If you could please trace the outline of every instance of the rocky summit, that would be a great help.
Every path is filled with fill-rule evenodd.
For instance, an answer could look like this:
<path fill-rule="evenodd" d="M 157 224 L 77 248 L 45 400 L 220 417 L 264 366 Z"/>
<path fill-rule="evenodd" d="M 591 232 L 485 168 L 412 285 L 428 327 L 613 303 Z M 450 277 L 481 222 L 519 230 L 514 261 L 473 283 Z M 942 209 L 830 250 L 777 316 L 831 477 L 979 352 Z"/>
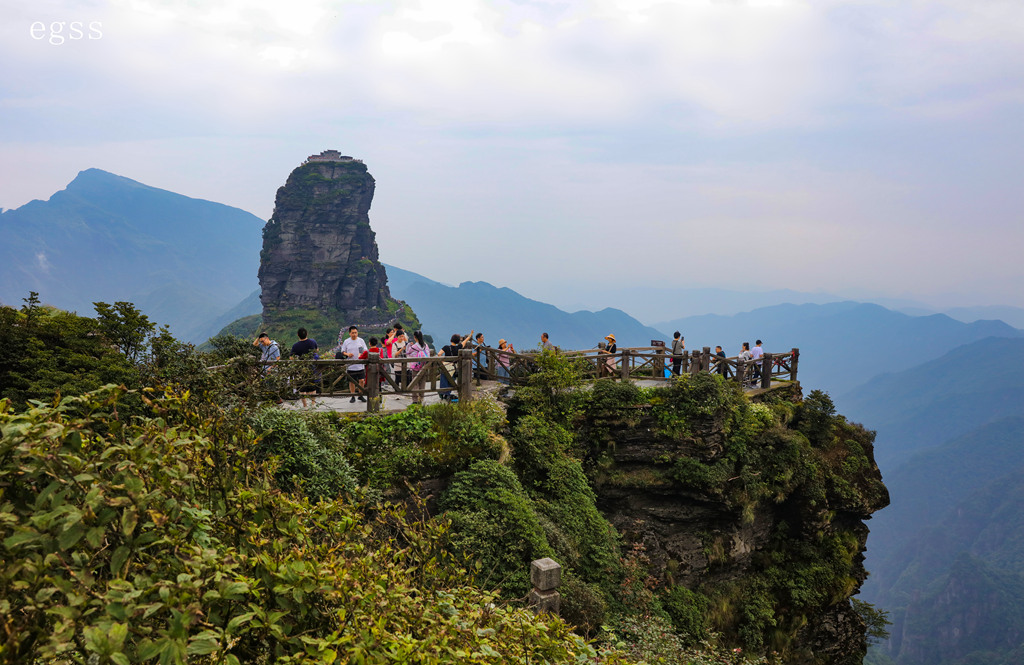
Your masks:
<path fill-rule="evenodd" d="M 385 269 L 378 259 L 378 249 L 368 216 L 376 183 L 363 161 L 329 150 L 310 157 L 290 174 L 285 185 L 278 190 L 273 215 L 264 228 L 259 275 L 264 327 L 271 330 L 291 328 L 294 323 L 320 329 L 323 336 L 328 329 L 355 324 L 367 329 L 381 329 L 396 321 L 410 322 L 412 314 L 404 304 L 390 297 Z"/>

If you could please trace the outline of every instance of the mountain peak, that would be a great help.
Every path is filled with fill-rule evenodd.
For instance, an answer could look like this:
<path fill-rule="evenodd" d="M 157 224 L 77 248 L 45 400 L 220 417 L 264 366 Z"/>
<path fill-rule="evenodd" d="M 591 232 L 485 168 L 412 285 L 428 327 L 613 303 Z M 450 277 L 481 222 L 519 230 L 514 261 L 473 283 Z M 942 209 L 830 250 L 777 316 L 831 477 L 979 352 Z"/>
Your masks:
<path fill-rule="evenodd" d="M 62 192 L 58 192 L 53 196 L 57 196 L 63 192 L 78 194 L 101 191 L 105 192 L 115 189 L 140 189 L 161 191 L 137 181 L 96 168 L 89 168 L 79 172 L 77 176 L 70 182 Z"/>

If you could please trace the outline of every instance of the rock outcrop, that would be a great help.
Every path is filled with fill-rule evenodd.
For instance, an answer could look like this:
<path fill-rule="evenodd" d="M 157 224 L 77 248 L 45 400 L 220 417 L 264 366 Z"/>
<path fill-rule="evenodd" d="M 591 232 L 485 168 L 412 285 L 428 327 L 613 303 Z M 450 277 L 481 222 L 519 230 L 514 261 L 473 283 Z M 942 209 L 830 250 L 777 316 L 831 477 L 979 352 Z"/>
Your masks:
<path fill-rule="evenodd" d="M 336 333 L 339 327 L 355 324 L 363 328 L 379 330 L 399 321 L 408 324 L 416 319 L 404 304 L 391 298 L 384 266 L 379 262 L 378 249 L 368 215 L 376 184 L 363 161 L 341 155 L 333 150 L 311 157 L 291 173 L 285 185 L 278 190 L 273 215 L 264 228 L 259 277 L 264 328 L 292 335 L 291 325 L 305 325 L 322 336 Z"/>
<path fill-rule="evenodd" d="M 369 315 L 369 310 L 384 307 L 390 297 L 385 270 L 378 260 L 378 250 L 368 214 L 374 193 L 375 181 L 361 161 L 349 159 L 345 161 L 308 161 L 294 170 L 283 187 L 278 190 L 274 213 L 264 229 L 259 277 L 264 314 L 291 309 L 341 310 L 357 317 Z"/>
<path fill-rule="evenodd" d="M 785 663 L 859 665 L 866 651 L 865 624 L 849 602 L 866 577 L 863 553 L 869 529 L 863 522 L 890 500 L 873 457 L 872 434 L 841 419 L 826 436 L 802 438 L 782 429 L 746 442 L 737 437 L 737 421 L 727 412 L 689 418 L 685 433 L 666 427 L 665 408 L 642 406 L 594 415 L 580 433 L 592 455 L 591 472 L 600 510 L 628 542 L 641 544 L 649 560 L 651 573 L 667 586 L 680 585 L 706 595 L 718 609 L 720 627 L 735 626 L 741 638 L 757 625 L 766 637 L 759 648 L 783 652 Z M 800 402 L 799 384 L 751 397 L 774 404 Z"/>

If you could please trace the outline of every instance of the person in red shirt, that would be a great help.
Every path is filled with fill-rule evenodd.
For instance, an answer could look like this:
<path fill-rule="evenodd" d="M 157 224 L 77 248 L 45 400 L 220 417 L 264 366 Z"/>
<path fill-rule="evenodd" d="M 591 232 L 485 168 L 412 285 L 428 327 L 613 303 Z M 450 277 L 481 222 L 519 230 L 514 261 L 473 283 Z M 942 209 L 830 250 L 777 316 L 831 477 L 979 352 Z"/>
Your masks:
<path fill-rule="evenodd" d="M 369 348 L 358 356 L 360 360 L 367 360 L 370 353 L 377 353 L 379 357 L 386 357 L 384 349 L 382 347 L 378 346 L 380 342 L 377 337 L 371 337 L 369 340 Z M 380 384 L 383 385 L 385 379 L 382 373 L 379 377 Z M 365 376 L 362 381 L 362 386 L 366 386 Z"/>

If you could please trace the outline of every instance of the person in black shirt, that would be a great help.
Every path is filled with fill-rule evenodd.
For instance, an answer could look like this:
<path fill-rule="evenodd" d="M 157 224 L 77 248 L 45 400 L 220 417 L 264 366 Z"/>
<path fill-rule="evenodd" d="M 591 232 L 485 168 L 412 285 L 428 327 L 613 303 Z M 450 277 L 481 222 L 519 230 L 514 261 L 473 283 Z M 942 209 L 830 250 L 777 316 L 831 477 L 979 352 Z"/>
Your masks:
<path fill-rule="evenodd" d="M 672 344 L 672 374 L 679 377 L 681 369 L 682 355 L 685 346 L 684 339 L 679 331 L 675 331 Z"/>
<path fill-rule="evenodd" d="M 316 360 L 320 358 L 317 353 L 318 346 L 316 341 L 308 338 L 308 331 L 304 328 L 299 328 L 297 334 L 299 341 L 294 344 L 291 349 L 291 355 L 298 358 L 301 358 L 308 355 L 310 359 Z M 301 402 L 304 409 L 307 405 L 305 400 L 309 395 L 311 405 L 315 407 L 315 396 L 319 391 L 319 378 L 317 370 L 314 370 L 314 377 L 311 383 L 302 386 L 299 390 L 301 397 Z"/>
<path fill-rule="evenodd" d="M 721 345 L 717 345 L 715 349 L 716 364 L 715 371 L 719 374 L 728 379 L 728 366 L 726 360 L 726 355 Z"/>
<path fill-rule="evenodd" d="M 472 329 L 470 334 L 464 337 L 456 333 L 451 336 L 449 344 L 442 347 L 441 352 L 446 358 L 452 358 L 450 365 L 446 360 L 446 364 L 452 374 L 453 379 L 457 379 L 457 372 L 459 351 L 469 343 L 473 335 Z M 450 388 L 452 386 L 442 370 L 440 378 L 440 388 Z M 439 393 L 440 398 L 444 401 L 452 402 L 452 398 L 451 391 L 445 391 Z"/>

